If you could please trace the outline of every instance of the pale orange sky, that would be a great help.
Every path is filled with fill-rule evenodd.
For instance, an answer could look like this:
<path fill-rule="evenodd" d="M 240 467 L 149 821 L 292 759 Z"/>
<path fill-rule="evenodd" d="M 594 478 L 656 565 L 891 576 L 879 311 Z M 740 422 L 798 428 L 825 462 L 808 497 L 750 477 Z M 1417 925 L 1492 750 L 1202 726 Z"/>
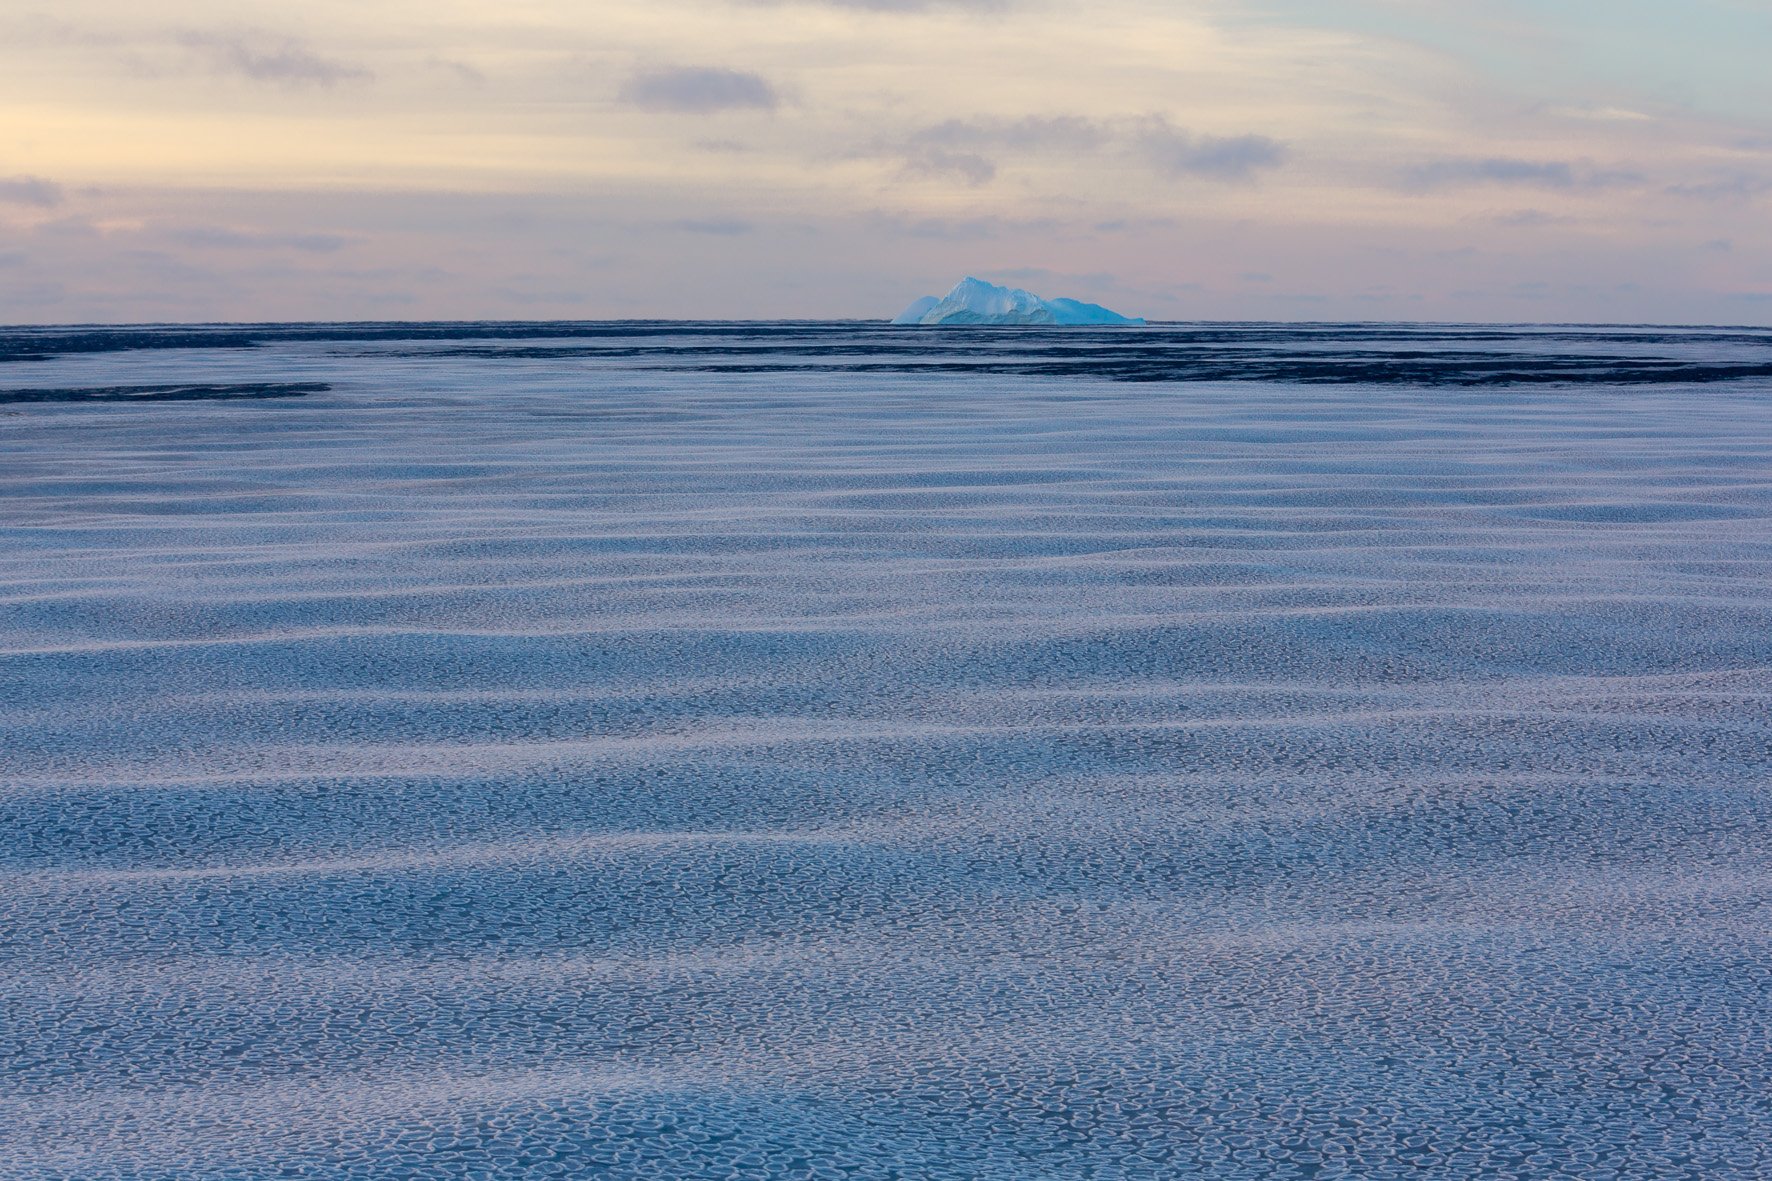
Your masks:
<path fill-rule="evenodd" d="M 0 12 L 0 321 L 672 316 L 883 316 L 970 273 L 1159 318 L 1648 320 L 1764 323 L 1772 319 L 1772 120 L 1757 65 L 1772 42 L 1765 6 L 1702 0 L 1671 23 L 1662 4 L 1453 4 L 1391 0 L 1247 3 L 1104 0 L 1100 3 L 702 0 L 266 4 L 23 0 Z"/>

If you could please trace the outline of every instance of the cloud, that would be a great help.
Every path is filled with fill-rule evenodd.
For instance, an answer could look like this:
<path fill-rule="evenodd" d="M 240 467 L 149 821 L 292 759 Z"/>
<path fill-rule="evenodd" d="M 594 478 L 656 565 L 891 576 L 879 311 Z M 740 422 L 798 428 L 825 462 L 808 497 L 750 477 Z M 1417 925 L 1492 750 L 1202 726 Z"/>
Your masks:
<path fill-rule="evenodd" d="M 1111 144 L 1130 144 L 1134 151 L 1165 174 L 1203 176 L 1229 181 L 1249 180 L 1258 170 L 1278 166 L 1287 155 L 1283 144 L 1260 135 L 1221 137 L 1191 134 L 1158 117 L 1130 120 L 1099 120 L 1070 115 L 998 119 L 949 120 L 916 130 L 894 150 L 904 158 L 907 172 L 950 177 L 976 187 L 990 182 L 997 175 L 996 153 L 1050 153 L 1071 157 L 1100 150 Z"/>
<path fill-rule="evenodd" d="M 1018 119 L 947 120 L 915 130 L 902 140 L 879 145 L 879 154 L 902 159 L 905 173 L 951 179 L 975 188 L 992 182 L 999 170 L 993 153 L 999 151 L 1018 153 L 1055 151 L 1070 154 L 1096 149 L 1111 138 L 1112 132 L 1106 125 L 1078 116 L 1031 116 Z"/>
<path fill-rule="evenodd" d="M 27 205 L 44 208 L 50 208 L 60 205 L 66 197 L 61 186 L 46 179 L 30 176 L 14 176 L 0 179 L 0 203 Z"/>
<path fill-rule="evenodd" d="M 36 11 L 7 19 L 0 26 L 7 42 L 14 45 L 41 46 L 71 46 L 111 48 L 126 44 L 129 38 L 114 30 L 96 30 Z"/>
<path fill-rule="evenodd" d="M 897 214 L 877 212 L 865 219 L 872 237 L 907 238 L 947 242 L 967 242 L 998 238 L 1008 233 L 1027 230 L 1030 226 L 1042 231 L 1053 226 L 1051 222 L 1020 223 L 993 216 L 958 219 L 908 217 Z"/>
<path fill-rule="evenodd" d="M 1134 141 L 1141 154 L 1158 170 L 1173 176 L 1194 175 L 1229 181 L 1247 181 L 1259 170 L 1277 167 L 1284 162 L 1288 151 L 1282 143 L 1268 137 L 1254 134 L 1226 137 L 1194 134 L 1175 127 L 1164 118 L 1154 117 L 1142 121 Z"/>
<path fill-rule="evenodd" d="M 773 110 L 781 103 L 776 89 L 760 75 L 722 68 L 706 67 L 666 67 L 639 72 L 628 80 L 619 93 L 623 101 L 642 110 L 681 113 L 711 113 L 726 110 Z"/>
<path fill-rule="evenodd" d="M 1640 173 L 1627 170 L 1596 170 L 1584 165 L 1558 160 L 1533 160 L 1509 157 L 1441 159 L 1409 170 L 1402 178 L 1403 187 L 1415 189 L 1433 189 L 1496 184 L 1567 190 L 1626 187 L 1642 184 L 1645 179 Z"/>
<path fill-rule="evenodd" d="M 196 248 L 233 249 L 290 249 L 308 253 L 333 253 L 350 244 L 352 240 L 342 235 L 314 233 L 294 233 L 282 234 L 235 230 L 223 227 L 181 227 L 167 231 L 165 237 L 170 241 Z"/>
<path fill-rule="evenodd" d="M 801 0 L 801 2 L 831 8 L 900 14 L 919 13 L 942 9 L 989 11 L 1000 10 L 1009 6 L 1009 0 Z M 754 2 L 780 4 L 790 0 L 754 0 Z"/>
<path fill-rule="evenodd" d="M 690 233 L 720 236 L 738 236 L 751 233 L 755 227 L 747 221 L 728 219 L 681 219 L 667 223 L 667 228 Z"/>
<path fill-rule="evenodd" d="M 1665 190 L 1669 195 L 1715 201 L 1739 201 L 1752 199 L 1772 191 L 1772 179 L 1752 174 L 1742 173 L 1703 182 L 1672 185 Z"/>
<path fill-rule="evenodd" d="M 98 239 L 104 236 L 104 231 L 89 218 L 76 215 L 64 215 L 36 225 L 35 230 L 36 235 L 66 240 L 71 239 Z"/>
<path fill-rule="evenodd" d="M 905 159 L 905 170 L 910 173 L 935 177 L 955 179 L 971 187 L 977 187 L 990 183 L 997 174 L 996 164 L 989 158 L 971 152 L 953 152 L 938 148 L 926 148 L 909 152 Z"/>
<path fill-rule="evenodd" d="M 1000 148 L 1014 150 L 1084 151 L 1098 148 L 1112 137 L 1110 130 L 1100 122 L 1077 116 L 1032 116 L 1014 120 L 950 120 L 923 128 L 911 136 L 912 144 L 943 148 Z"/>
<path fill-rule="evenodd" d="M 1614 106 L 1571 105 L 1550 107 L 1549 114 L 1565 118 L 1597 122 L 1624 123 L 1654 121 L 1654 116 L 1640 111 Z"/>
<path fill-rule="evenodd" d="M 430 68 L 448 75 L 457 82 L 465 85 L 477 87 L 486 85 L 488 79 L 485 73 L 476 67 L 466 62 L 454 59 L 439 57 L 432 57 L 425 63 Z"/>
<path fill-rule="evenodd" d="M 1533 161 L 1511 158 L 1489 158 L 1473 160 L 1445 160 L 1418 167 L 1410 172 L 1409 179 L 1414 187 L 1431 188 L 1477 183 L 1521 184 L 1552 188 L 1572 188 L 1575 184 L 1575 171 L 1569 163 L 1560 161 Z"/>
<path fill-rule="evenodd" d="M 310 86 L 329 88 L 339 83 L 371 80 L 373 75 L 365 69 L 340 60 L 324 57 L 296 39 L 258 34 L 186 32 L 178 36 L 179 44 L 207 59 L 214 71 L 256 81 L 293 87 Z"/>
<path fill-rule="evenodd" d="M 1552 214 L 1536 209 L 1522 209 L 1515 211 L 1495 214 L 1485 219 L 1488 224 L 1505 228 L 1532 228 L 1573 223 L 1575 219 L 1569 216 Z"/>
<path fill-rule="evenodd" d="M 1097 233 L 1145 233 L 1154 231 L 1175 229 L 1181 222 L 1171 217 L 1146 217 L 1144 218 L 1115 218 L 1096 222 L 1091 226 Z"/>

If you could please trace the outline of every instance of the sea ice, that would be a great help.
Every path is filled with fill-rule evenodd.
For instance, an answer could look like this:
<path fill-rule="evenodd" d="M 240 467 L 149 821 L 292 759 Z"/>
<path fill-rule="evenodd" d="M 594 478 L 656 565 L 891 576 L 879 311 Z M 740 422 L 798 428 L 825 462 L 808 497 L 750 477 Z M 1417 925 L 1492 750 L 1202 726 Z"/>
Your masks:
<path fill-rule="evenodd" d="M 876 323 L 186 325 L 0 330 L 0 1181 L 802 1181 L 1764 1180 L 1772 1171 L 1772 333 L 1750 329 L 1220 324 L 1109 332 L 907 333 Z"/>

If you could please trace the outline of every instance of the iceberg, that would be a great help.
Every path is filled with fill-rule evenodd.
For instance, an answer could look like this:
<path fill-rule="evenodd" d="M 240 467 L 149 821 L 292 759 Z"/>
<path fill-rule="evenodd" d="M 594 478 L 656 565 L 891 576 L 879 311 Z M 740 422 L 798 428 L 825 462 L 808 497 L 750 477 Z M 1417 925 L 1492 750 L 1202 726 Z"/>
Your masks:
<path fill-rule="evenodd" d="M 926 296 L 917 300 L 891 321 L 894 325 L 911 326 L 956 325 L 1032 325 L 1055 326 L 1105 325 L 1142 326 L 1145 320 L 1121 315 L 1099 305 L 1070 299 L 1045 300 L 1025 290 L 1002 287 L 969 276 L 956 285 L 945 297 Z"/>
<path fill-rule="evenodd" d="M 908 308 L 892 321 L 893 324 L 902 325 L 917 324 L 921 322 L 923 316 L 942 303 L 941 298 L 933 296 L 925 296 L 913 302 Z"/>

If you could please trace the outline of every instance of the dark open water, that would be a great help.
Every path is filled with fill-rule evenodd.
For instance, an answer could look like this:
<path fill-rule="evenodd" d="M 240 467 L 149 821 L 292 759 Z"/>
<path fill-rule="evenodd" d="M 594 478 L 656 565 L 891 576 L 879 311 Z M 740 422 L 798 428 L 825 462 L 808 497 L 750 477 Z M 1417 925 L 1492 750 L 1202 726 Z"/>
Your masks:
<path fill-rule="evenodd" d="M 1200 325 L 1131 332 L 891 331 L 867 324 L 629 324 L 11 330 L 0 333 L 0 1179 L 588 1177 L 601 1179 L 1764 1178 L 1772 1171 L 1772 333 L 1756 330 Z"/>

